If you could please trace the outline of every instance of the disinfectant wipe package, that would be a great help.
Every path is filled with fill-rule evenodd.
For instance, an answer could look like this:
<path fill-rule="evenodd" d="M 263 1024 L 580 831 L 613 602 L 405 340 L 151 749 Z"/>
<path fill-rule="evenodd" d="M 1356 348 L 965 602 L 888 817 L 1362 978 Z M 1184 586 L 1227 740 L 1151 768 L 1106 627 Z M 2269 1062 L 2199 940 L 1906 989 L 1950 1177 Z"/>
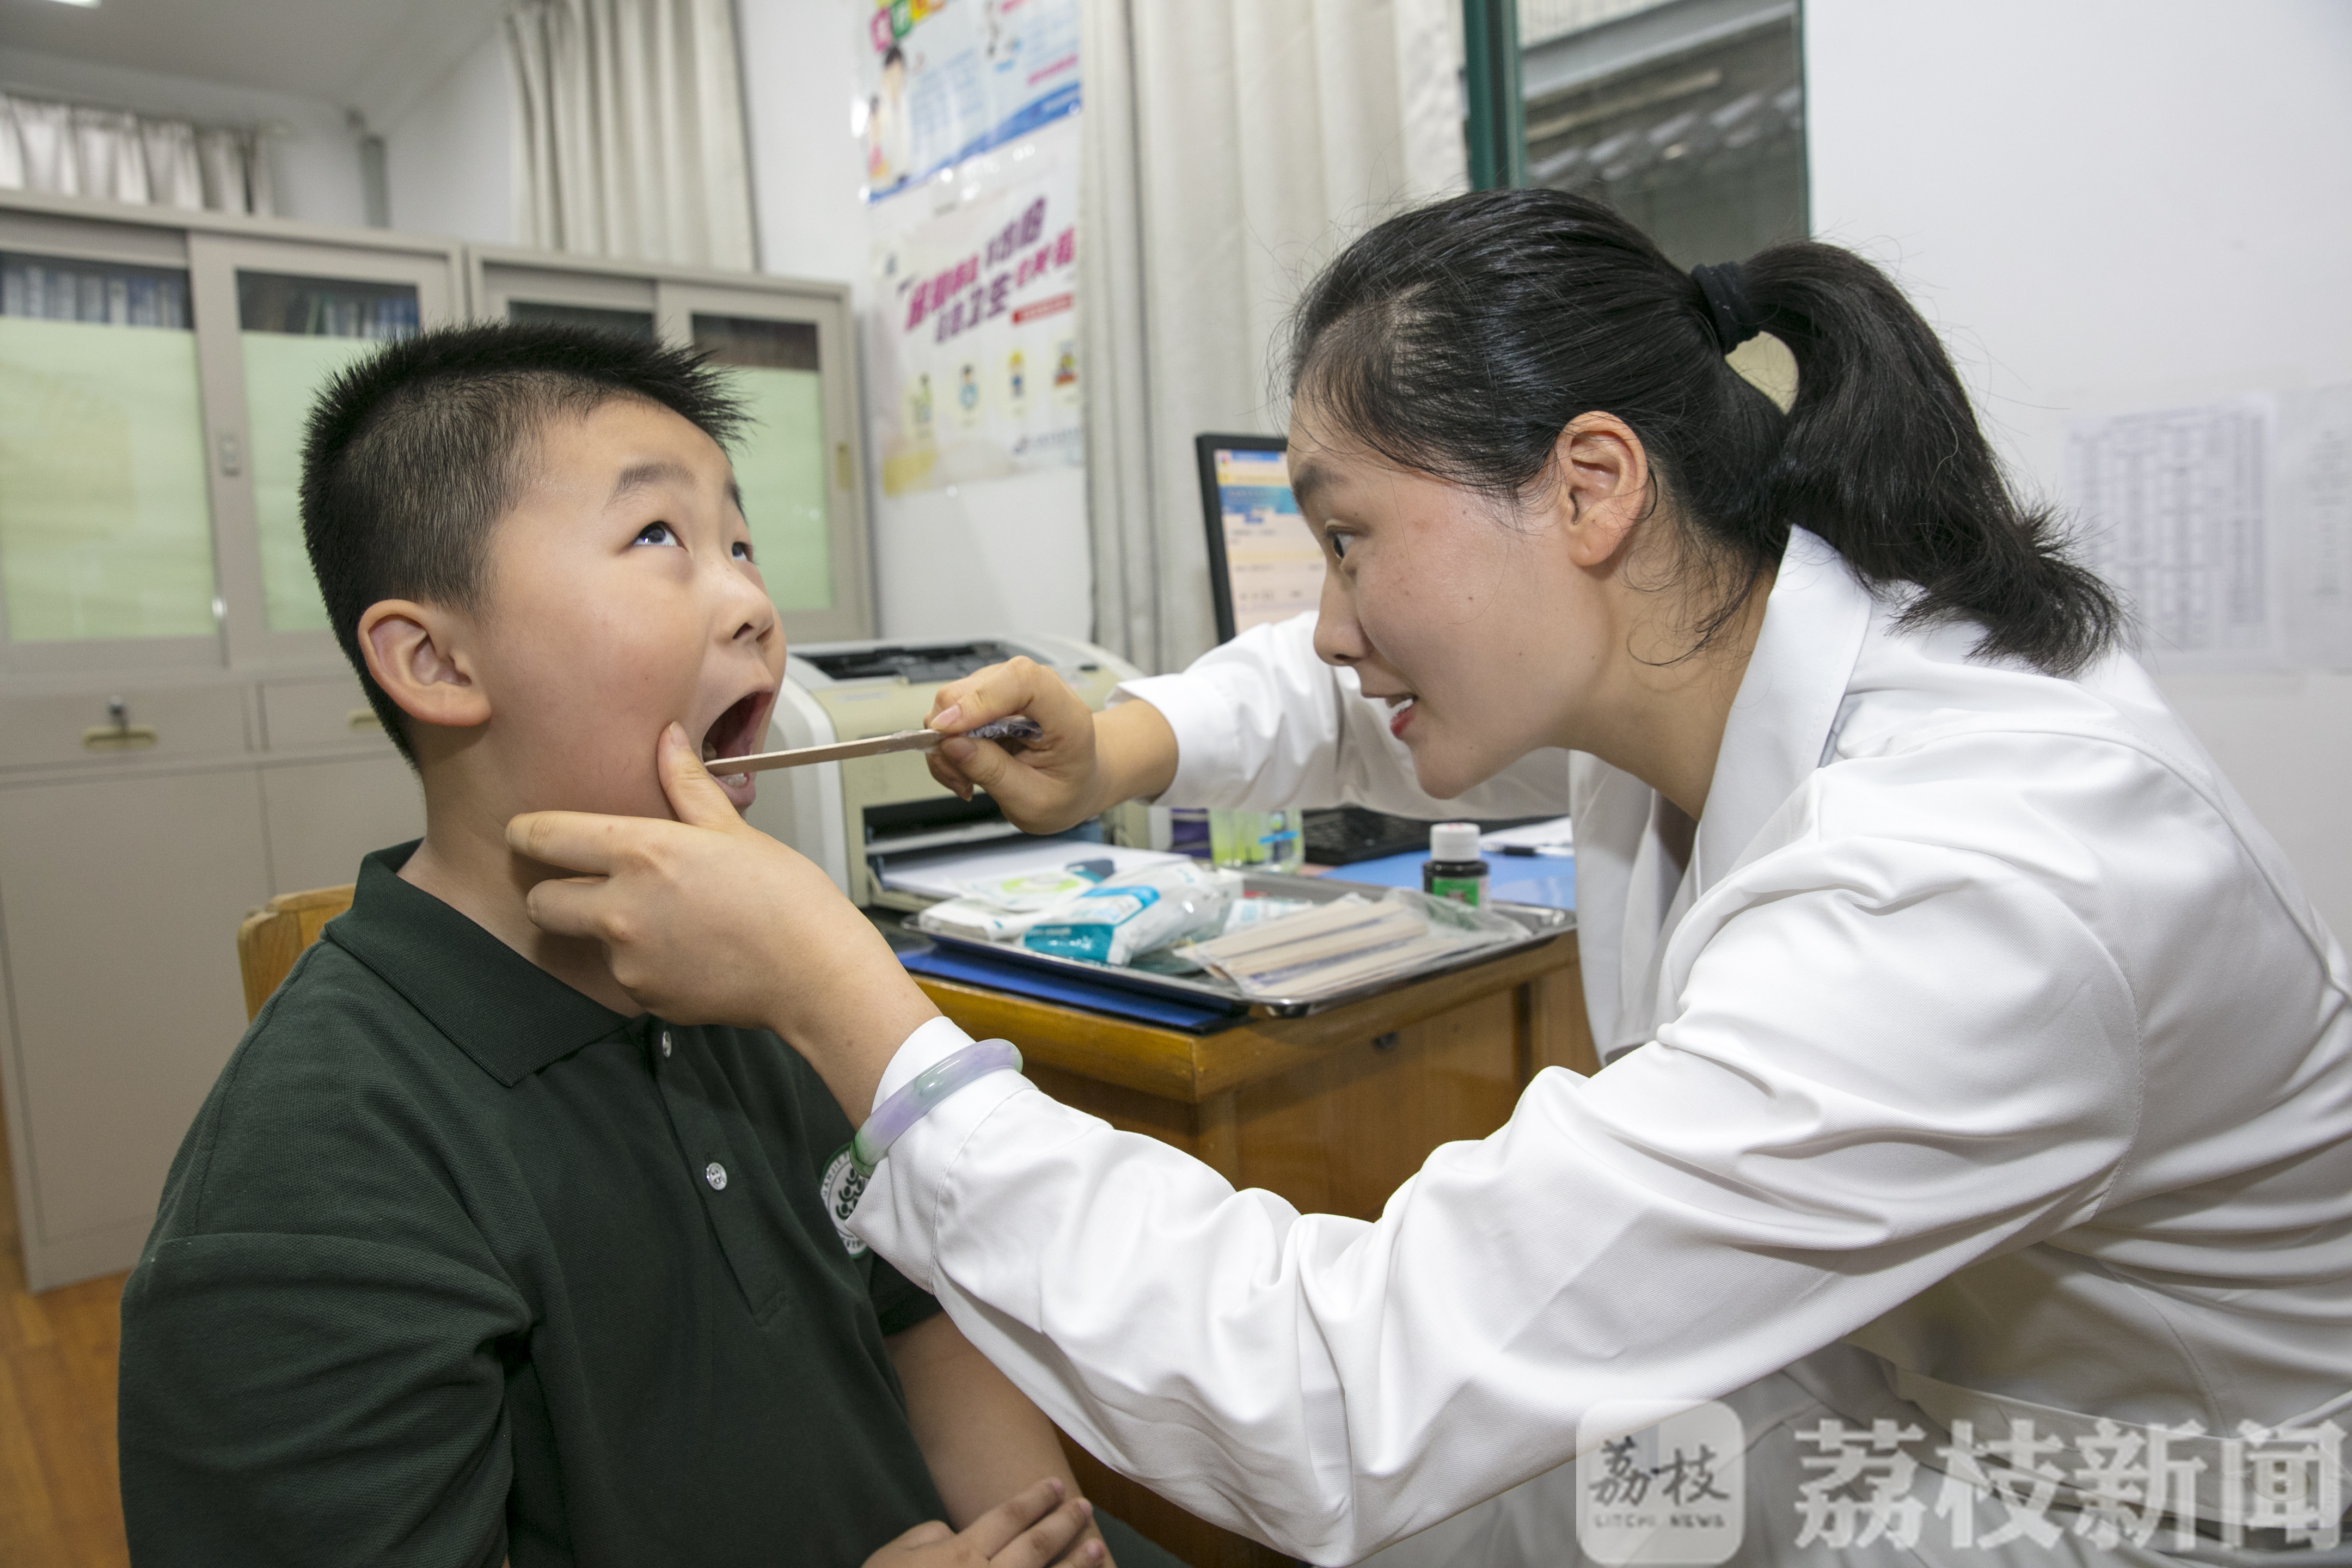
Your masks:
<path fill-rule="evenodd" d="M 1183 940 L 1220 930 L 1237 879 L 1190 860 L 1142 868 L 1110 878 L 1056 911 L 1054 918 L 1032 926 L 1022 939 L 1024 946 L 1041 953 L 1125 965 L 1139 955 Z"/>

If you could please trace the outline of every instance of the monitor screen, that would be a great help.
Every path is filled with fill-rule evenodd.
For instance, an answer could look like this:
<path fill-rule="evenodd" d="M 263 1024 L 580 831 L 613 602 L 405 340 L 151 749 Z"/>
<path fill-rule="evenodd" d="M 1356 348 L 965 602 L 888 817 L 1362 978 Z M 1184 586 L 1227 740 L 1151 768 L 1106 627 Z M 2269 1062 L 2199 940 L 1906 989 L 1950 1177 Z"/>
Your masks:
<path fill-rule="evenodd" d="M 1221 631 L 1228 637 L 1260 624 L 1285 619 L 1318 608 L 1324 574 L 1324 552 L 1303 521 L 1289 485 L 1286 454 L 1281 450 L 1216 444 L 1208 449 L 1215 492 L 1218 540 L 1223 548 L 1225 605 Z"/>

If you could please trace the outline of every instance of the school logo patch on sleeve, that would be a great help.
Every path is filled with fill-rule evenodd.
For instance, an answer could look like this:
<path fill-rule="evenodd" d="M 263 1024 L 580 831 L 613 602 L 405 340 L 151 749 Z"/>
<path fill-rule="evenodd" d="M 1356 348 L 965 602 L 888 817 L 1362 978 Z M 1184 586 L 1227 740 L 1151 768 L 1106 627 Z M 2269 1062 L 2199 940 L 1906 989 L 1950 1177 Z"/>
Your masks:
<path fill-rule="evenodd" d="M 820 1197 L 845 1247 L 852 1258 L 863 1256 L 868 1249 L 866 1244 L 848 1228 L 846 1221 L 855 1211 L 866 1187 L 868 1177 L 858 1173 L 853 1161 L 850 1145 L 845 1144 L 832 1158 L 820 1183 Z"/>

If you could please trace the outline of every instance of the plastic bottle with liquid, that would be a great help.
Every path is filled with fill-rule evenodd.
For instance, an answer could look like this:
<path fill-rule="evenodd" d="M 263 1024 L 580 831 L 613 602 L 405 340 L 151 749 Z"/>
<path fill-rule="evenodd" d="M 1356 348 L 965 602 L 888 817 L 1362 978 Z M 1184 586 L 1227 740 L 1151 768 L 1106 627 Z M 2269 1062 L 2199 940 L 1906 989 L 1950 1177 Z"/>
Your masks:
<path fill-rule="evenodd" d="M 1430 895 L 1481 908 L 1487 900 L 1490 867 L 1479 855 L 1481 829 L 1475 822 L 1437 823 L 1431 828 L 1431 857 L 1423 868 L 1423 890 Z"/>
<path fill-rule="evenodd" d="M 1220 868 L 1247 871 L 1296 873 L 1304 862 L 1303 812 L 1296 807 L 1268 812 L 1253 812 L 1213 809 L 1208 813 L 1213 863 Z"/>

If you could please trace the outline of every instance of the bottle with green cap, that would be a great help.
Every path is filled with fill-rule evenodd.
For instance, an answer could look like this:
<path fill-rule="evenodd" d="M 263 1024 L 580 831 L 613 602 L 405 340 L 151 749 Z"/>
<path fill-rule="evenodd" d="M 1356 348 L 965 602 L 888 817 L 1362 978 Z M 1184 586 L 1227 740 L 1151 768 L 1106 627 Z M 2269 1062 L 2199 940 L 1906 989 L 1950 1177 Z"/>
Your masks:
<path fill-rule="evenodd" d="M 1486 904 L 1489 880 L 1489 864 L 1479 856 L 1481 828 L 1475 822 L 1456 822 L 1432 825 L 1430 858 L 1423 866 L 1423 890 L 1431 895 L 1478 908 Z"/>

